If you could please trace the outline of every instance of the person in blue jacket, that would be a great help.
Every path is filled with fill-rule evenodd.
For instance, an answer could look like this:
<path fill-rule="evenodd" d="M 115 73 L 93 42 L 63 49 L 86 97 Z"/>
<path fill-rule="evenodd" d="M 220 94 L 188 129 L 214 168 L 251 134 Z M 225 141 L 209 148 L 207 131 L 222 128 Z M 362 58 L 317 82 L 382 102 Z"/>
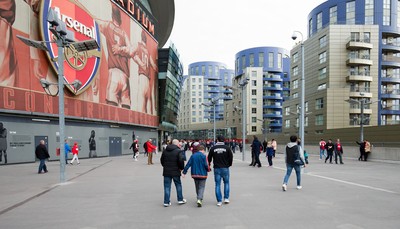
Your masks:
<path fill-rule="evenodd" d="M 68 153 L 71 152 L 71 149 L 69 145 L 68 144 L 68 139 L 65 139 L 65 161 L 67 166 L 68 162 Z"/>
<path fill-rule="evenodd" d="M 196 190 L 197 198 L 197 205 L 198 207 L 202 207 L 203 196 L 205 188 L 207 176 L 209 171 L 210 171 L 210 167 L 207 158 L 205 154 L 205 147 L 198 142 L 196 142 L 192 144 L 193 149 L 193 153 L 190 158 L 183 171 L 183 178 L 187 172 L 190 167 L 191 169 L 191 175 L 194 180 Z"/>

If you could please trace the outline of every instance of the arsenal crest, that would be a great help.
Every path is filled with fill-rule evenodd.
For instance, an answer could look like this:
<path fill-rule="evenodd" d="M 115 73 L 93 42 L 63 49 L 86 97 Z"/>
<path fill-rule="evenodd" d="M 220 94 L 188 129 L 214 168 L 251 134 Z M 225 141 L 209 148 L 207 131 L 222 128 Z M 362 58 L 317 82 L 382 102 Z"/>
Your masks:
<path fill-rule="evenodd" d="M 48 49 L 47 55 L 55 71 L 58 71 L 59 66 L 57 62 L 58 56 L 58 48 L 54 40 L 53 34 L 49 29 L 49 24 L 46 19 L 48 18 L 48 12 L 50 8 L 57 12 L 60 19 L 66 23 L 67 29 L 73 32 L 75 37 L 75 42 L 95 39 L 99 45 L 100 43 L 100 35 L 98 25 L 90 13 L 76 0 L 43 0 L 41 10 L 41 25 L 40 27 L 43 41 L 46 41 L 46 45 Z M 64 79 L 67 84 L 66 85 L 72 93 L 77 95 L 85 91 L 94 79 L 98 71 L 100 63 L 101 51 L 100 44 L 98 49 L 88 51 L 78 52 L 72 45 L 64 48 Z M 82 82 L 82 87 L 77 91 L 70 85 L 74 80 L 78 80 Z"/>

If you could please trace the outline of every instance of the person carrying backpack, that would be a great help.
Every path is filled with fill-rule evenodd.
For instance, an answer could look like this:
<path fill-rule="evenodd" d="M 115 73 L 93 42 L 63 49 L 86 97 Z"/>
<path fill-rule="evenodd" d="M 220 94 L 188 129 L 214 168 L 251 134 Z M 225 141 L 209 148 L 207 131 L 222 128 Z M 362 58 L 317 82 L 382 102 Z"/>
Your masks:
<path fill-rule="evenodd" d="M 297 140 L 297 136 L 294 135 L 290 137 L 290 141 L 291 142 L 286 145 L 286 149 L 284 155 L 287 169 L 286 174 L 283 181 L 282 190 L 285 191 L 287 190 L 287 186 L 289 178 L 293 169 L 295 169 L 297 180 L 297 189 L 299 190 L 302 188 L 301 183 L 301 166 L 305 166 L 304 161 L 305 161 L 303 149 L 298 145 Z"/>

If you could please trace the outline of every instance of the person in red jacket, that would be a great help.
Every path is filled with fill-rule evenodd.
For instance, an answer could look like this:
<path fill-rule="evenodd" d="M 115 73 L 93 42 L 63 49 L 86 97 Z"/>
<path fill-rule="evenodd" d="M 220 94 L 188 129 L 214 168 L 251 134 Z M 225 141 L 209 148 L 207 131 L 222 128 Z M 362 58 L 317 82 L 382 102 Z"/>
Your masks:
<path fill-rule="evenodd" d="M 71 165 L 73 165 L 73 163 L 76 159 L 77 161 L 77 163 L 80 164 L 78 156 L 79 148 L 78 143 L 76 142 L 74 142 L 74 144 L 71 151 L 72 151 L 73 157 L 73 158 L 70 162 Z"/>
<path fill-rule="evenodd" d="M 152 159 L 152 157 L 153 151 L 157 149 L 157 147 L 152 144 L 152 140 L 150 138 L 146 143 L 146 147 L 148 154 L 148 165 L 149 165 L 153 164 Z"/>

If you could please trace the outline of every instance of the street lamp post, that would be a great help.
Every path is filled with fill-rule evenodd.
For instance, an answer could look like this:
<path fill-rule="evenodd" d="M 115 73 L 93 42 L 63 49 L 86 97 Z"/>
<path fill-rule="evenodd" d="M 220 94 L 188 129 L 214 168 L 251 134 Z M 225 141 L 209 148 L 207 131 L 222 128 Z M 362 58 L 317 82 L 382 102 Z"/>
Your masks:
<path fill-rule="evenodd" d="M 305 110 L 305 106 L 304 108 L 305 100 L 305 76 L 304 61 L 305 63 L 304 56 L 304 47 L 303 34 L 299 31 L 294 31 L 292 37 L 293 40 L 296 40 L 297 38 L 296 32 L 297 34 L 298 32 L 301 36 L 301 57 L 302 61 L 301 66 L 302 70 L 301 77 L 301 91 L 300 106 L 300 110 L 299 131 L 301 142 L 301 147 L 304 151 L 304 128 Z"/>
<path fill-rule="evenodd" d="M 17 35 L 17 37 L 24 43 L 30 46 L 49 52 L 49 50 L 45 44 L 48 43 L 56 43 L 58 50 L 57 64 L 58 66 L 58 84 L 58 90 L 57 94 L 51 96 L 59 95 L 59 117 L 60 159 L 60 183 L 65 182 L 65 153 L 64 140 L 65 136 L 64 132 L 65 126 L 64 99 L 64 48 L 72 45 L 77 52 L 86 51 L 99 48 L 97 41 L 93 40 L 78 42 L 74 42 L 74 35 L 72 31 L 67 30 L 65 22 L 61 21 L 57 12 L 52 8 L 50 8 L 48 14 L 47 22 L 51 25 L 49 30 L 50 30 L 56 38 L 55 41 L 39 41 L 33 40 Z M 53 83 L 48 83 L 45 79 L 41 79 L 40 82 L 42 86 L 49 95 L 50 91 L 48 89 L 49 85 L 53 85 Z M 68 84 L 73 86 L 77 92 L 82 84 L 79 80 L 75 80 L 72 84 Z"/>
<path fill-rule="evenodd" d="M 216 141 L 216 104 L 221 98 L 222 97 L 218 96 L 213 98 L 212 99 L 210 103 L 202 103 L 200 104 L 208 107 L 213 107 L 213 140 Z"/>
<path fill-rule="evenodd" d="M 364 113 L 365 105 L 371 104 L 377 102 L 381 101 L 380 100 L 376 101 L 367 101 L 365 100 L 367 99 L 363 98 L 359 100 L 351 99 L 345 100 L 346 102 L 353 103 L 358 103 L 360 106 L 360 142 L 363 142 L 364 140 Z M 363 95 L 362 93 L 361 95 Z"/>

